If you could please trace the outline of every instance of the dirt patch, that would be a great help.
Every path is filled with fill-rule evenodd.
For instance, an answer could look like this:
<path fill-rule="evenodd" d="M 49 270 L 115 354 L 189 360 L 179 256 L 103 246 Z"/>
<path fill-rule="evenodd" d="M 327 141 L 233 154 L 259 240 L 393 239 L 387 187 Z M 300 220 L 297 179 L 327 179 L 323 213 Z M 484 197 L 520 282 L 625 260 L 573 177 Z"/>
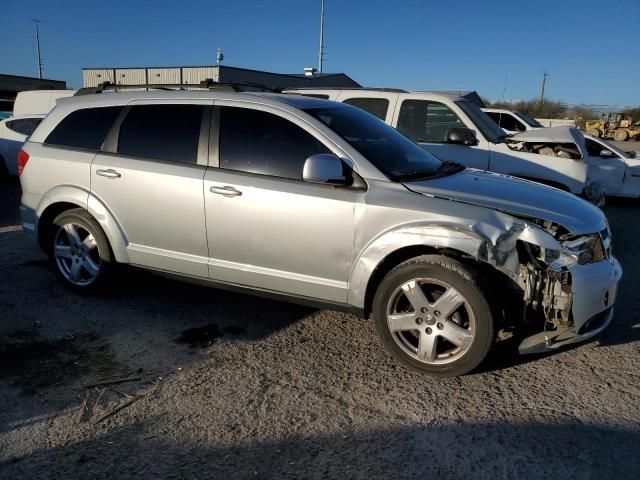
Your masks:
<path fill-rule="evenodd" d="M 181 344 L 187 344 L 191 349 L 200 348 L 205 348 L 213 344 L 215 340 L 225 334 L 238 335 L 245 333 L 245 328 L 238 326 L 226 326 L 221 329 L 218 325 L 212 323 L 202 327 L 192 328 L 183 331 L 179 337 L 175 339 L 175 342 Z"/>
<path fill-rule="evenodd" d="M 77 378 L 88 375 L 108 375 L 124 371 L 127 367 L 116 361 L 108 345 L 102 344 L 98 336 L 90 333 L 56 339 L 43 339 L 36 332 L 21 330 L 8 335 L 0 341 L 0 381 L 6 381 L 22 389 L 24 394 L 31 395 L 45 388 L 70 382 Z"/>

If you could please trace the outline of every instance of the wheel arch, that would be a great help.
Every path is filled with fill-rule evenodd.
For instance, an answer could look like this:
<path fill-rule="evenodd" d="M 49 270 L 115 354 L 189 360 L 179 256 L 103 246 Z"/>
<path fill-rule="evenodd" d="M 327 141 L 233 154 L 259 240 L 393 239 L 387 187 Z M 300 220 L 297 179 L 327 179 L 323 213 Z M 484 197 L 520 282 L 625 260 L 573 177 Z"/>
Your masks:
<path fill-rule="evenodd" d="M 551 235 L 528 223 L 514 218 L 504 216 L 505 223 L 500 225 L 483 223 L 472 225 L 444 224 L 410 225 L 382 234 L 366 246 L 354 263 L 349 280 L 348 303 L 366 317 L 371 309 L 371 301 L 382 278 L 395 266 L 413 257 L 428 254 L 437 254 L 451 257 L 468 264 L 472 264 L 488 273 L 498 271 L 513 279 L 518 278 L 520 263 L 517 245 L 521 241 L 549 248 L 558 249 L 559 245 Z"/>
<path fill-rule="evenodd" d="M 40 247 L 46 252 L 45 240 L 47 232 L 53 221 L 59 214 L 70 209 L 81 208 L 89 212 L 98 223 L 106 235 L 115 258 L 118 263 L 128 263 L 129 259 L 126 247 L 127 239 L 115 218 L 102 202 L 85 190 L 77 187 L 67 186 L 55 188 L 44 195 L 36 211 L 38 220 L 37 229 L 37 236 Z"/>

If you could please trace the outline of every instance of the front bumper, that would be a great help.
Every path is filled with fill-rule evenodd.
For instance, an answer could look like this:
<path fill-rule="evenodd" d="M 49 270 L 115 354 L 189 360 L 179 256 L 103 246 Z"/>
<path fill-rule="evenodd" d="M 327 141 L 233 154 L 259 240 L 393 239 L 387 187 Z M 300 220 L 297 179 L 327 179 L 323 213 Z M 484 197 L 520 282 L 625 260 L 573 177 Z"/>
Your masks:
<path fill-rule="evenodd" d="M 539 333 L 525 339 L 519 346 L 520 353 L 539 353 L 559 348 L 568 345 L 587 341 L 602 332 L 612 321 L 618 285 L 622 275 L 622 267 L 614 256 L 597 263 L 585 265 L 578 265 L 571 270 L 572 286 L 572 303 L 571 310 L 573 321 L 573 325 L 569 327 L 560 327 L 556 330 Z"/>

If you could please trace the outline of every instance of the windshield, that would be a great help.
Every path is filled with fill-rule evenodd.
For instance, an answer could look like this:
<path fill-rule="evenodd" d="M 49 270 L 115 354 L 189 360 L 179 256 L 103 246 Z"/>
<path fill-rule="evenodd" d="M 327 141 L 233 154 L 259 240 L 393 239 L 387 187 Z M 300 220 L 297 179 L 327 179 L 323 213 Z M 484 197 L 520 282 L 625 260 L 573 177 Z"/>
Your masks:
<path fill-rule="evenodd" d="M 600 151 L 604 148 L 609 150 L 619 155 L 624 158 L 634 158 L 634 152 L 628 152 L 618 148 L 605 140 L 585 137 L 587 148 L 589 155 L 594 156 L 599 156 Z"/>
<path fill-rule="evenodd" d="M 393 180 L 398 181 L 414 178 L 434 176 L 441 173 L 442 162 L 388 125 L 374 116 L 360 109 L 344 105 L 336 108 L 319 108 L 305 109 L 306 112 L 326 125 L 346 141 L 388 177 Z"/>
<path fill-rule="evenodd" d="M 477 127 L 487 140 L 493 143 L 500 143 L 507 135 L 497 124 L 494 120 L 493 120 L 476 104 L 466 100 L 461 100 L 455 102 L 470 118 L 473 123 Z"/>
<path fill-rule="evenodd" d="M 514 111 L 513 113 L 530 126 L 536 128 L 543 128 L 545 127 L 536 120 L 520 112 Z"/>

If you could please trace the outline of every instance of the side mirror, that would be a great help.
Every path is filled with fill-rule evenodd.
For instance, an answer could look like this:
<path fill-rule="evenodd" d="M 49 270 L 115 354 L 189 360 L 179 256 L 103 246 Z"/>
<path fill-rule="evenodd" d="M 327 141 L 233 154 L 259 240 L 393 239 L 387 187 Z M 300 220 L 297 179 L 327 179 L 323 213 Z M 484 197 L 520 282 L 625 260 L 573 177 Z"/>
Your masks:
<path fill-rule="evenodd" d="M 637 151 L 628 151 L 626 152 L 625 153 L 631 158 L 637 158 Z"/>
<path fill-rule="evenodd" d="M 344 175 L 344 164 L 339 158 L 331 154 L 315 154 L 307 158 L 304 164 L 303 171 L 303 180 L 308 182 L 347 186 L 351 184 L 351 179 Z"/>
<path fill-rule="evenodd" d="M 614 153 L 611 151 L 607 149 L 603 149 L 602 151 L 601 149 L 599 156 L 603 158 L 610 158 L 614 157 Z"/>
<path fill-rule="evenodd" d="M 472 146 L 477 144 L 477 140 L 475 134 L 471 129 L 460 127 L 455 127 L 450 129 L 447 133 L 447 143 L 464 145 L 468 146 Z"/>

